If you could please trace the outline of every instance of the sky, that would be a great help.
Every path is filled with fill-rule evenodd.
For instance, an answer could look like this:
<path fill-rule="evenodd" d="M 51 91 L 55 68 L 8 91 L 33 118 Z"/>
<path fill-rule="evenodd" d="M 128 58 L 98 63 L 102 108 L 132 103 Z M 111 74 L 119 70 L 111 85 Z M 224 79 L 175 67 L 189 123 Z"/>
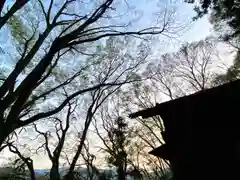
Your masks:
<path fill-rule="evenodd" d="M 161 49 L 162 53 L 172 51 L 176 51 L 179 47 L 181 43 L 188 42 L 197 41 L 205 38 L 210 35 L 214 35 L 213 27 L 209 24 L 207 16 L 203 18 L 195 22 L 191 23 L 191 26 L 190 26 L 181 33 L 177 38 L 173 40 L 169 43 L 169 40 L 164 38 L 163 39 L 157 48 L 160 49 L 161 46 Z M 193 12 L 192 8 L 194 8 L 190 5 L 186 4 L 182 2 L 178 2 L 179 5 L 177 6 L 176 11 L 176 21 L 183 22 L 183 21 L 188 22 L 192 20 L 190 19 L 194 16 L 195 12 Z M 142 3 L 135 4 L 139 6 L 139 8 L 144 10 L 145 14 L 143 19 L 141 19 L 138 25 L 138 29 L 139 28 L 143 27 L 150 23 L 151 16 L 152 12 L 153 11 L 157 10 L 157 7 L 150 1 L 144 0 L 146 1 L 141 1 Z M 34 167 L 38 169 L 42 169 L 49 168 L 49 162 L 46 156 L 35 156 L 34 158 L 33 156 L 34 163 Z M 12 155 L 9 152 L 5 151 L 4 153 L 0 154 L 0 164 L 6 160 L 6 159 Z M 176 2 L 169 2 L 169 6 L 171 6 Z M 0 38 L 0 42 L 4 41 Z"/>

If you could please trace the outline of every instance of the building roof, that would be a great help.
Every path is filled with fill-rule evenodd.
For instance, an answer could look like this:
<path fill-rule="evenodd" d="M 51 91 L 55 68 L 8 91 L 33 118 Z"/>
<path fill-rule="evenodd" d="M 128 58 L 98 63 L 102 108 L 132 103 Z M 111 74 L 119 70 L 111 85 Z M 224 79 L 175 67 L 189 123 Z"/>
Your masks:
<path fill-rule="evenodd" d="M 164 144 L 156 148 L 149 152 L 149 154 L 151 154 L 155 156 L 160 157 L 164 159 L 169 160 L 171 157 L 172 156 L 171 149 L 169 149 L 167 144 Z"/>
<path fill-rule="evenodd" d="M 222 146 L 220 151 L 219 145 L 224 140 L 228 140 L 226 142 L 230 144 L 238 139 L 239 135 L 239 121 L 236 117 L 239 113 L 239 108 L 237 104 L 240 102 L 240 79 L 220 86 L 205 90 L 173 100 L 158 104 L 154 107 L 139 111 L 130 115 L 130 118 L 135 118 L 141 116 L 145 118 L 151 117 L 159 114 L 163 120 L 165 128 L 165 139 L 166 144 L 151 151 L 150 154 L 167 159 L 177 152 L 170 152 L 175 151 L 182 152 L 193 147 L 200 150 L 208 147 L 212 149 L 216 148 L 220 152 L 228 152 L 228 145 Z M 203 147 L 200 142 L 205 142 Z M 206 150 L 203 154 L 207 154 Z"/>
<path fill-rule="evenodd" d="M 240 79 L 220 86 L 209 89 L 203 90 L 187 96 L 182 97 L 156 105 L 155 107 L 150 108 L 133 113 L 128 116 L 131 118 L 135 118 L 141 116 L 142 118 L 146 118 L 151 117 L 156 115 L 160 115 L 165 124 L 168 119 L 182 119 L 187 116 L 191 115 L 191 117 L 195 115 L 199 115 L 199 109 L 201 109 L 202 115 L 205 111 L 209 111 L 208 109 L 209 107 L 213 108 L 217 108 L 220 110 L 224 108 L 228 108 L 229 103 L 233 104 L 235 102 L 240 102 Z"/>

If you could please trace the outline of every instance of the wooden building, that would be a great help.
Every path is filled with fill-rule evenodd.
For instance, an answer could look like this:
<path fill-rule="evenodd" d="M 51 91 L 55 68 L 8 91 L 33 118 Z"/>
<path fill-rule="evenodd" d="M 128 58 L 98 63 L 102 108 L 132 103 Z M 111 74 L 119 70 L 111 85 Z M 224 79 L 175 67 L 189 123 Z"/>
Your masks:
<path fill-rule="evenodd" d="M 152 108 L 147 109 L 131 114 L 130 117 L 133 118 L 140 116 L 144 118 L 160 115 L 164 122 L 165 130 L 162 134 L 166 143 L 150 152 L 152 154 L 169 160 L 171 164 L 175 179 L 180 180 L 216 180 L 223 179 L 227 180 L 236 179 L 240 179 L 240 93 L 240 80 L 238 80 L 227 84 L 213 88 L 198 92 L 194 94 L 159 104 Z"/>

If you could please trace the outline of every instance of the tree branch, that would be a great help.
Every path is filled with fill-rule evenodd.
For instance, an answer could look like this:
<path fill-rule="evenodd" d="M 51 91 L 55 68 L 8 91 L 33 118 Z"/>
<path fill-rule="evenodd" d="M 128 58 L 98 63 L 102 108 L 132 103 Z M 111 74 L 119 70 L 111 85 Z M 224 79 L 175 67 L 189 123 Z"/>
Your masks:
<path fill-rule="evenodd" d="M 53 160 L 53 155 L 52 155 L 49 147 L 49 143 L 48 134 L 51 132 L 42 132 L 37 129 L 37 125 L 35 124 L 33 124 L 35 131 L 44 137 L 45 142 L 42 146 L 42 147 L 45 146 L 45 148 L 49 157 L 50 160 Z"/>
<path fill-rule="evenodd" d="M 14 14 L 15 13 L 23 7 L 29 0 L 16 0 L 15 2 L 10 9 L 5 15 L 0 17 L 0 31 L 1 29 L 6 23 Z M 1 13 L 3 6 L 5 2 L 5 0 L 3 0 L 0 4 L 0 13 Z"/>
<path fill-rule="evenodd" d="M 27 166 L 30 172 L 31 180 L 36 180 L 35 172 L 34 169 L 33 164 L 33 160 L 29 157 L 27 157 L 27 158 L 23 156 L 19 150 L 18 150 L 16 146 L 15 147 L 12 143 L 8 143 L 8 145 L 10 152 L 11 152 L 18 155 L 18 156 Z"/>
<path fill-rule="evenodd" d="M 64 100 L 58 107 L 53 110 L 46 112 L 40 113 L 28 119 L 23 121 L 19 120 L 18 125 L 18 127 L 24 126 L 34 122 L 40 119 L 51 116 L 52 115 L 57 113 L 62 110 L 69 101 L 81 94 L 83 94 L 90 91 L 97 89 L 101 87 L 108 86 L 117 86 L 121 85 L 126 84 L 126 82 L 122 82 L 118 83 L 109 83 L 101 84 L 88 88 L 79 91 L 74 93 Z M 131 83 L 132 82 L 127 82 L 127 83 Z"/>

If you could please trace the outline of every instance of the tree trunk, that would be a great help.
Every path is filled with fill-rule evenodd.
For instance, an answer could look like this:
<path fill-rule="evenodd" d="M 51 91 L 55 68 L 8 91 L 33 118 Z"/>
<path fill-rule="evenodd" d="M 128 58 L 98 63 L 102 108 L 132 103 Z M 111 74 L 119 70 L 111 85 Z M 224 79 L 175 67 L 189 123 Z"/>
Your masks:
<path fill-rule="evenodd" d="M 2 145 L 5 139 L 4 134 L 4 120 L 2 111 L 0 108 L 0 148 L 1 146 L 2 148 Z M 1 104 L 1 99 L 0 101 L 0 106 Z M 1 147 L 0 149 L 0 153 L 1 151 Z"/>
<path fill-rule="evenodd" d="M 1 147 L 6 139 L 10 133 L 8 132 L 12 132 L 10 130 L 10 127 L 7 126 L 3 123 L 0 123 L 0 146 Z M 0 148 L 0 153 L 2 149 Z M 0 119 L 1 122 L 3 120 L 1 119 Z"/>
<path fill-rule="evenodd" d="M 1 132 L 3 131 L 1 127 L 0 130 L 0 147 L 2 147 L 4 140 L 6 139 L 3 133 Z M 0 153 L 2 149 L 0 148 Z"/>
<path fill-rule="evenodd" d="M 118 167 L 117 174 L 118 172 L 118 180 L 126 180 L 125 175 L 124 169 L 123 166 L 119 166 L 121 167 Z"/>
<path fill-rule="evenodd" d="M 73 171 L 72 173 L 68 173 L 64 178 L 64 180 L 74 180 L 74 176 Z"/>
<path fill-rule="evenodd" d="M 30 159 L 28 158 L 24 160 L 27 165 L 30 172 L 30 176 L 31 180 L 36 180 L 35 171 L 34 172 L 33 161 Z"/>
<path fill-rule="evenodd" d="M 38 39 L 33 46 L 26 56 L 26 57 L 22 58 L 24 59 L 19 60 L 14 69 L 8 76 L 7 78 L 0 87 L 0 99 L 4 97 L 8 90 L 14 85 L 16 80 L 19 75 L 24 69 L 31 61 L 40 48 L 44 41 L 47 37 L 51 31 L 53 27 L 48 27 L 43 33 L 39 35 Z M 2 105 L 3 110 L 7 107 L 5 107 Z"/>
<path fill-rule="evenodd" d="M 52 165 L 50 172 L 50 180 L 60 180 L 59 167 L 58 162 L 54 162 Z"/>
<path fill-rule="evenodd" d="M 45 56 L 32 71 L 23 81 L 19 86 L 15 92 L 15 94 L 8 99 L 6 100 L 5 98 L 6 103 L 0 100 L 0 113 L 3 114 L 2 109 L 4 107 L 3 111 L 7 108 L 3 106 L 5 105 L 5 103 L 9 105 L 11 103 L 7 102 L 10 101 L 10 102 L 15 99 L 14 95 L 18 97 L 16 101 L 14 103 L 11 109 L 5 122 L 3 118 L 0 118 L 1 123 L 0 123 L 2 131 L 0 133 L 0 146 L 1 146 L 6 137 L 10 135 L 12 132 L 18 128 L 18 117 L 21 112 L 21 109 L 23 105 L 29 97 L 32 91 L 34 90 L 35 86 L 42 76 L 51 62 L 54 56 L 57 51 L 57 42 L 55 41 L 50 49 L 48 54 L 45 55 Z M 0 95 L 1 97 L 1 92 Z"/>
<path fill-rule="evenodd" d="M 76 153 L 73 159 L 68 172 L 66 176 L 65 175 L 65 180 L 73 180 L 74 176 L 73 177 L 74 169 L 75 167 L 78 159 L 80 155 L 81 154 L 85 139 L 86 139 L 87 134 L 89 126 L 91 121 L 88 121 L 85 125 L 83 133 L 81 138 L 80 145 L 79 143 L 78 148 Z M 90 120 L 93 117 L 89 117 Z"/>

